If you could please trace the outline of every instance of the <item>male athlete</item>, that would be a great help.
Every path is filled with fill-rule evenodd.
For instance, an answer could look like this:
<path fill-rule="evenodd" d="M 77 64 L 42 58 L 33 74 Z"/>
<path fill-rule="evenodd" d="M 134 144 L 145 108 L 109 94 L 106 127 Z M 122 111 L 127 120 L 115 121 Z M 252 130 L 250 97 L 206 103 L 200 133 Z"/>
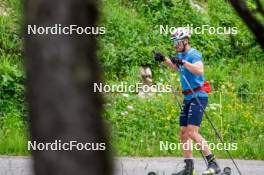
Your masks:
<path fill-rule="evenodd" d="M 217 174 L 221 171 L 218 165 L 215 160 L 214 156 L 210 150 L 206 141 L 199 133 L 200 123 L 201 125 L 204 109 L 206 108 L 208 101 L 208 87 L 205 86 L 208 85 L 204 79 L 204 68 L 201 55 L 196 49 L 192 48 L 189 43 L 190 37 L 189 31 L 186 28 L 180 27 L 175 30 L 171 38 L 171 39 L 175 48 L 178 53 L 176 57 L 168 58 L 160 53 L 155 53 L 154 57 L 156 61 L 164 62 L 168 66 L 175 70 L 180 71 L 180 80 L 184 96 L 184 100 L 182 106 L 180 116 L 180 137 L 181 141 L 184 145 L 191 143 L 191 139 L 198 144 L 201 148 L 203 153 L 206 158 L 208 163 L 208 167 L 203 173 L 203 175 L 210 175 Z M 184 155 L 186 165 L 184 169 L 175 175 L 195 175 L 193 157 L 191 148 L 189 144 L 188 149 L 183 149 L 183 157 Z M 201 106 L 196 100 L 195 96 L 200 100 Z"/>

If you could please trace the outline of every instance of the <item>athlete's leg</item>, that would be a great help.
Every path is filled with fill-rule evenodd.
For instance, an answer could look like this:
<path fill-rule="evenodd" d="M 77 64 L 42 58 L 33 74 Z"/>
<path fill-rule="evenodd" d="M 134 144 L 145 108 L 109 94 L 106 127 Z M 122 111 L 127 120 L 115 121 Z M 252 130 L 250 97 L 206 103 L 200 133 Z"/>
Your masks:
<path fill-rule="evenodd" d="M 214 156 L 211 152 L 206 141 L 199 133 L 199 127 L 194 125 L 188 125 L 189 137 L 190 138 L 198 144 L 203 153 L 207 160 L 208 164 L 208 169 L 203 172 L 203 175 L 210 175 L 218 173 L 221 171 L 218 164 L 217 163 Z"/>
<path fill-rule="evenodd" d="M 183 145 L 187 145 L 190 141 L 191 143 L 190 137 L 189 139 L 189 134 L 187 126 L 188 124 L 188 114 L 190 106 L 190 100 L 184 100 L 181 108 L 180 119 L 180 140 L 182 144 Z M 184 158 L 192 158 L 192 150 L 190 148 L 182 147 L 183 151 L 183 154 Z"/>
<path fill-rule="evenodd" d="M 182 144 L 187 145 L 187 144 L 190 140 L 189 136 L 188 138 L 188 133 L 189 133 L 187 128 L 188 122 L 188 113 L 190 105 L 190 100 L 186 101 L 184 101 L 182 107 L 181 106 L 180 121 L 180 139 Z M 188 148 L 183 148 L 183 155 L 185 159 L 184 161 L 186 165 L 184 168 L 184 169 L 174 175 L 193 175 L 195 174 L 194 169 L 194 165 L 192 157 L 192 152 L 191 148 L 190 148 L 186 147 Z"/>
<path fill-rule="evenodd" d="M 188 134 L 189 138 L 190 138 L 195 142 L 199 145 L 198 146 L 202 149 L 204 155 L 206 156 L 212 153 L 211 152 L 209 149 L 209 147 L 206 141 L 199 133 L 199 127 L 194 125 L 188 125 Z"/>
<path fill-rule="evenodd" d="M 189 137 L 189 132 L 187 127 L 181 127 L 180 131 L 180 135 L 181 143 L 185 146 L 181 149 L 183 149 L 183 154 L 184 158 L 191 158 L 193 157 L 190 143 L 191 143 L 191 139 Z"/>
<path fill-rule="evenodd" d="M 212 153 L 211 152 L 206 141 L 199 133 L 200 124 L 201 124 L 203 116 L 204 110 L 206 107 L 208 102 L 208 98 L 199 98 L 200 102 L 199 104 L 195 98 L 194 97 L 191 101 L 190 106 L 188 113 L 189 116 L 188 121 L 188 127 L 187 125 L 188 131 L 188 136 L 195 142 L 196 142 L 199 147 L 203 149 L 202 150 L 205 156 L 206 156 Z"/>
<path fill-rule="evenodd" d="M 208 99 L 206 98 L 199 98 L 200 102 L 199 104 L 196 99 L 192 99 L 192 101 L 190 105 L 189 111 L 188 126 L 187 125 L 188 130 L 188 134 L 189 138 L 190 138 L 197 143 L 200 147 L 207 160 L 208 164 L 208 169 L 202 174 L 206 175 L 209 175 L 218 173 L 221 171 L 218 165 L 215 160 L 214 155 L 212 154 L 206 141 L 199 133 L 200 124 L 201 124 L 204 111 L 205 107 L 206 108 L 208 101 Z"/>

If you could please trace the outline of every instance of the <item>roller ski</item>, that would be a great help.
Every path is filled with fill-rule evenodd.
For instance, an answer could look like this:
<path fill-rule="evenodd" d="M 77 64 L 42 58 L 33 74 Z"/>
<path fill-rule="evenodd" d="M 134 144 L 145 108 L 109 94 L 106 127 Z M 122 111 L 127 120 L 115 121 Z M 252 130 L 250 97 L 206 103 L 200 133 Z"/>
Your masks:
<path fill-rule="evenodd" d="M 227 167 L 226 166 L 223 170 L 223 172 L 219 172 L 218 174 L 211 174 L 214 175 L 231 175 L 231 168 Z M 189 173 L 185 171 L 185 169 L 181 171 L 180 172 L 175 174 L 174 172 L 172 175 L 183 175 L 185 173 Z M 148 175 L 159 175 L 157 173 L 153 172 L 149 172 Z M 197 174 L 194 169 L 192 171 L 193 175 L 197 175 Z"/>
<path fill-rule="evenodd" d="M 208 163 L 208 168 L 204 171 L 202 175 L 214 175 L 221 174 L 221 170 L 218 164 L 214 161 Z"/>
<path fill-rule="evenodd" d="M 204 175 L 231 175 L 231 168 L 227 167 L 224 168 L 222 173 L 221 170 L 217 163 L 216 163 L 214 159 L 209 163 L 208 164 L 208 168 L 201 174 Z M 177 173 L 172 173 L 172 175 L 198 175 L 195 171 L 193 161 L 192 159 L 185 159 L 184 161 L 186 164 L 183 170 Z M 153 172 L 149 172 L 148 175 L 158 175 L 157 173 Z"/>
<path fill-rule="evenodd" d="M 197 174 L 194 169 L 194 166 L 193 159 L 185 159 L 184 161 L 186 164 L 184 168 L 184 169 L 177 173 L 172 173 L 172 175 L 197 175 Z M 154 172 L 150 172 L 150 173 L 147 174 L 149 175 L 158 175 Z"/>
<path fill-rule="evenodd" d="M 203 173 L 202 175 L 211 175 L 220 174 L 221 172 L 221 170 L 219 166 L 215 160 L 215 158 L 213 154 L 206 156 L 205 157 L 206 160 L 205 161 L 207 164 L 207 168 Z"/>
<path fill-rule="evenodd" d="M 224 168 L 222 173 L 219 167 L 219 169 L 215 169 L 215 167 L 211 168 L 213 167 L 209 167 L 206 171 L 204 171 L 202 175 L 231 175 L 231 168 L 227 167 Z M 214 164 L 213 166 L 215 166 Z"/>
<path fill-rule="evenodd" d="M 216 162 L 213 154 L 212 154 L 208 156 L 206 156 L 206 158 L 205 162 L 208 163 L 207 169 L 204 171 L 202 175 L 231 175 L 231 169 L 229 167 L 225 167 L 222 173 L 221 170 L 217 162 Z"/>

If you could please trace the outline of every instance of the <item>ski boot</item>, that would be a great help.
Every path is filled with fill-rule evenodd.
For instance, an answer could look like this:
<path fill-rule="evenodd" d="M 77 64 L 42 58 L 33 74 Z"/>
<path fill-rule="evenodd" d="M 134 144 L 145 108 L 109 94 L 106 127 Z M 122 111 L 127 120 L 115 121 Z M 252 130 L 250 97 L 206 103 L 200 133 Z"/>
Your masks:
<path fill-rule="evenodd" d="M 185 159 L 184 161 L 186 164 L 183 170 L 177 173 L 173 173 L 172 175 L 196 175 L 194 168 L 193 159 Z"/>
<path fill-rule="evenodd" d="M 219 166 L 216 162 L 217 161 L 213 161 L 208 163 L 208 167 L 207 170 L 204 171 L 202 175 L 215 175 L 221 173 L 221 170 Z"/>

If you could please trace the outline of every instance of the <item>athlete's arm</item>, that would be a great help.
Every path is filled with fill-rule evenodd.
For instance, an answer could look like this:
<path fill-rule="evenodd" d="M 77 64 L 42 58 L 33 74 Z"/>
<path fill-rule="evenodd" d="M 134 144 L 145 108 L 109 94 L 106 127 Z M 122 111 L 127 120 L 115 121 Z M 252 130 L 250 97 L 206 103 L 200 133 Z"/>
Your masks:
<path fill-rule="evenodd" d="M 196 75 L 203 75 L 204 71 L 204 68 L 203 63 L 204 62 L 200 61 L 193 63 L 191 63 L 187 61 L 184 62 L 184 67 L 185 67 L 192 73 Z"/>
<path fill-rule="evenodd" d="M 177 66 L 175 65 L 177 64 L 173 64 L 169 58 L 165 57 L 164 64 L 168 66 L 169 67 L 174 70 L 178 70 Z"/>

